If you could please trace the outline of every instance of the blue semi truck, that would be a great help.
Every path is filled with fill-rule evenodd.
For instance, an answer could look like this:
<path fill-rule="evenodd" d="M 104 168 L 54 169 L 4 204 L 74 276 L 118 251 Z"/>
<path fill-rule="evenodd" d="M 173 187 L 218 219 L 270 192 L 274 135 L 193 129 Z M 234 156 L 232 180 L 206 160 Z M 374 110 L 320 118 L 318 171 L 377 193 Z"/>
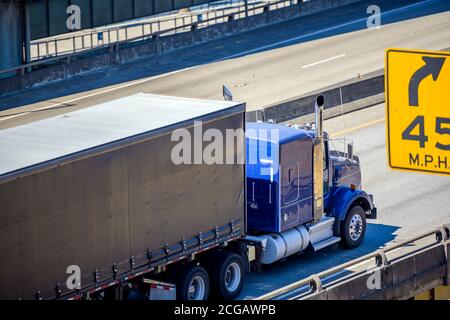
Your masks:
<path fill-rule="evenodd" d="M 231 101 L 214 101 L 143 94 L 138 94 L 77 111 L 0 131 L 0 202 L 2 206 L 0 224 L 0 299 L 165 299 L 204 300 L 209 298 L 230 299 L 239 297 L 247 271 L 261 271 L 263 266 L 307 250 L 316 251 L 339 242 L 346 248 L 356 248 L 364 239 L 367 218 L 376 218 L 376 209 L 371 195 L 362 190 L 360 163 L 350 144 L 344 151 L 333 150 L 331 141 L 322 129 L 323 97 L 317 98 L 314 130 L 309 126 L 301 127 L 265 122 L 245 122 L 245 104 Z M 191 151 L 191 135 L 203 137 L 203 141 Z M 215 145 L 224 136 L 231 137 L 232 147 Z M 213 161 L 200 159 L 212 149 Z M 186 143 L 188 148 L 181 152 L 180 146 Z M 221 161 L 219 154 L 231 161 Z"/>
<path fill-rule="evenodd" d="M 251 240 L 260 245 L 258 261 L 263 264 L 268 264 L 310 248 L 315 251 L 339 242 L 345 247 L 350 249 L 359 246 L 363 240 L 366 230 L 366 218 L 375 219 L 377 214 L 376 208 L 373 203 L 373 196 L 362 190 L 361 173 L 359 158 L 353 155 L 353 145 L 348 143 L 346 152 L 333 150 L 327 134 L 322 131 L 323 97 L 319 95 L 315 108 L 316 112 L 315 119 L 316 129 L 312 131 L 310 126 L 301 127 L 259 122 L 247 123 L 247 162 L 246 166 L 247 188 L 247 240 Z M 252 154 L 256 155 L 257 161 L 251 161 Z M 253 132 L 265 131 L 262 136 Z"/>

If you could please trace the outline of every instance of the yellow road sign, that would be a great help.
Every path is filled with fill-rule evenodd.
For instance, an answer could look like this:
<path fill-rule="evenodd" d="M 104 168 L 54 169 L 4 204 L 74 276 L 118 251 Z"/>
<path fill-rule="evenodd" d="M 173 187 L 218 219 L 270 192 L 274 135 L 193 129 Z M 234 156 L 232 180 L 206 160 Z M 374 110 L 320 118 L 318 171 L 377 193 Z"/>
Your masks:
<path fill-rule="evenodd" d="M 400 49 L 389 49 L 386 51 L 385 72 L 387 134 L 387 146 L 388 162 L 391 168 L 421 171 L 431 173 L 450 174 L 450 53 Z"/>

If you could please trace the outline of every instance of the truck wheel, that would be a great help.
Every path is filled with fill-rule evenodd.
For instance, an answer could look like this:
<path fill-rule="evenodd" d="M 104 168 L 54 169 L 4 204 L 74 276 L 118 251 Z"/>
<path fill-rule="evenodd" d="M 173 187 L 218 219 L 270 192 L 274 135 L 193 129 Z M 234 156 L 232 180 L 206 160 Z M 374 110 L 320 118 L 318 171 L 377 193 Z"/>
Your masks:
<path fill-rule="evenodd" d="M 366 220 L 365 213 L 362 207 L 358 206 L 354 206 L 347 215 L 345 219 L 342 223 L 341 228 L 342 243 L 345 247 L 350 249 L 358 247 L 362 242 L 364 238 L 366 230 Z"/>
<path fill-rule="evenodd" d="M 240 293 L 242 289 L 245 277 L 245 270 L 244 263 L 241 256 L 232 252 L 222 252 L 215 257 L 211 270 L 211 282 L 213 283 L 212 290 L 215 298 L 230 300 L 236 298 Z"/>
<path fill-rule="evenodd" d="M 179 272 L 176 290 L 177 290 L 177 300 L 207 300 L 209 295 L 210 284 L 208 275 L 204 268 L 194 265 L 190 265 L 183 269 L 179 271 Z"/>

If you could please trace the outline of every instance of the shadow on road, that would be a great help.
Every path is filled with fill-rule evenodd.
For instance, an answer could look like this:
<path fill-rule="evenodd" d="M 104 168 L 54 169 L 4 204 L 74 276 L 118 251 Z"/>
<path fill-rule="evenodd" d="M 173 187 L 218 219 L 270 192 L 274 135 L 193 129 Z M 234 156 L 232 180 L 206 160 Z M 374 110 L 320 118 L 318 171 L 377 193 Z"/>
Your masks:
<path fill-rule="evenodd" d="M 249 274 L 241 296 L 237 299 L 250 299 L 264 294 L 294 282 L 352 260 L 372 252 L 384 246 L 396 238 L 394 233 L 400 228 L 395 226 L 369 223 L 367 228 L 367 232 L 364 240 L 360 247 L 350 250 L 345 249 L 340 246 L 334 246 L 315 252 L 309 252 L 287 258 L 271 265 L 267 265 L 263 267 L 263 272 L 258 274 L 254 273 Z"/>

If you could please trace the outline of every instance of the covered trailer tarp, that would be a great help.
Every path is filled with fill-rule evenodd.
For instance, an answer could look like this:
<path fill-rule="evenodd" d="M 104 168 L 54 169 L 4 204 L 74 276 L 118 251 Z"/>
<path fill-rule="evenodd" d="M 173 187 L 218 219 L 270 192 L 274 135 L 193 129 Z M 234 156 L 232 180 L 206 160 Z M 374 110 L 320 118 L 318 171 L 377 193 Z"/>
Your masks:
<path fill-rule="evenodd" d="M 151 269 L 228 240 L 241 237 L 245 231 L 245 167 L 239 160 L 244 156 L 244 135 L 235 135 L 235 147 L 223 149 L 224 155 L 231 152 L 236 160 L 234 164 L 174 164 L 170 155 L 179 141 L 171 141 L 172 131 L 185 127 L 194 138 L 194 121 L 202 120 L 203 132 L 209 128 L 219 129 L 225 137 L 226 129 L 245 129 L 245 104 L 233 102 L 199 100 L 143 94 L 138 94 L 92 107 L 0 131 L 0 299 L 22 299 L 66 297 L 74 292 L 66 288 L 67 268 L 72 265 L 81 267 L 81 291 L 86 291 Z"/>

